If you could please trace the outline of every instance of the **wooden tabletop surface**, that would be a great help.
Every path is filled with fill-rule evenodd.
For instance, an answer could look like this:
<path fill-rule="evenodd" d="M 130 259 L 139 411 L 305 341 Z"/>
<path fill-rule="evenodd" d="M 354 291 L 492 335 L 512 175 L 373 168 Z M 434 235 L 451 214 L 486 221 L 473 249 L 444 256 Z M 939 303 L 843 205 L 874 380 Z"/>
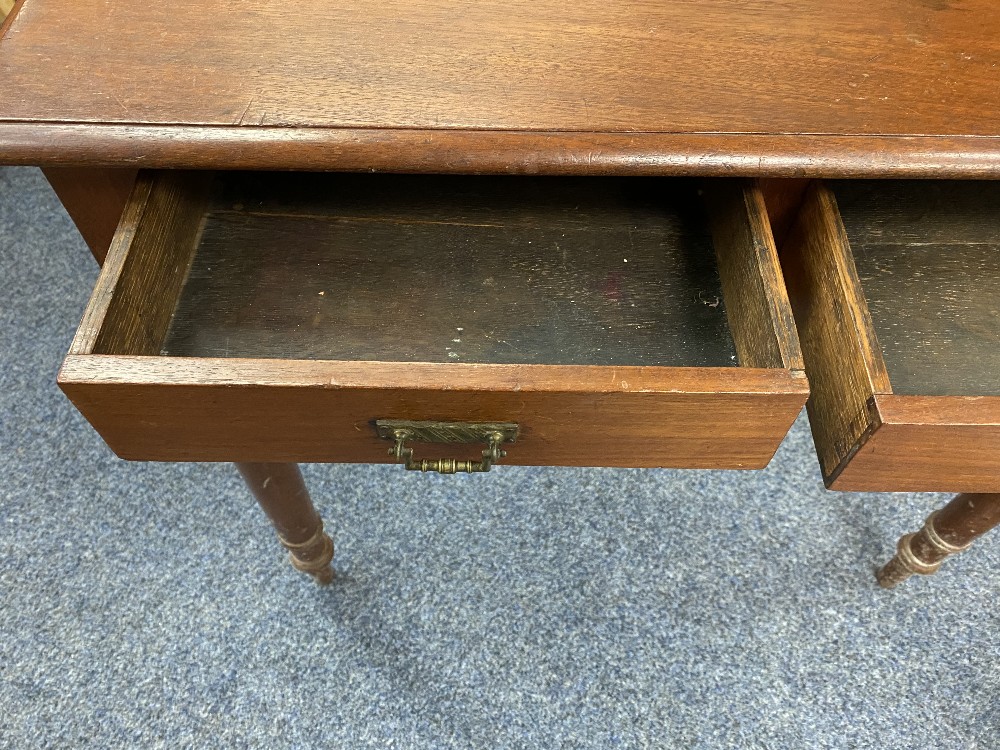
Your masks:
<path fill-rule="evenodd" d="M 235 0 L 165 3 L 152 0 L 22 0 L 4 26 L 0 50 L 0 161 L 10 163 L 409 169 L 488 171 L 976 176 L 1000 178 L 1000 11 L 995 0 L 631 0 L 298 0 L 293 3 Z"/>

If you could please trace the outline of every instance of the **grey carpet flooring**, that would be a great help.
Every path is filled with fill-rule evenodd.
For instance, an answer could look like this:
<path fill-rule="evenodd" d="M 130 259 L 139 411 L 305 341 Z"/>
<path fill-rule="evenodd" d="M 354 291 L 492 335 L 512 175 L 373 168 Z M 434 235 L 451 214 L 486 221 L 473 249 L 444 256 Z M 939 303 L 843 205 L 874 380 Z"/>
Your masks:
<path fill-rule="evenodd" d="M 307 466 L 306 479 L 336 539 L 338 580 L 323 590 L 291 571 L 263 517 L 228 465 L 134 464 L 117 460 L 56 388 L 55 375 L 97 273 L 88 252 L 36 170 L 0 168 L 0 675 L 0 747 L 523 748 L 1000 748 L 1000 536 L 986 537 L 931 579 L 915 579 L 891 593 L 877 589 L 872 571 L 944 496 L 836 494 L 823 490 L 804 417 L 800 418 L 769 468 L 759 472 L 500 468 L 487 476 L 415 477 L 395 467 Z"/>

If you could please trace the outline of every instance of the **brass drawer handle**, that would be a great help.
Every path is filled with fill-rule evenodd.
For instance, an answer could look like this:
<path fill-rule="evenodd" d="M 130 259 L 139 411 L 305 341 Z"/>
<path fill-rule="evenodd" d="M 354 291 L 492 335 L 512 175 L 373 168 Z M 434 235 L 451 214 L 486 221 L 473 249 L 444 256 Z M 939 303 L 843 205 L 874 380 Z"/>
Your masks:
<path fill-rule="evenodd" d="M 379 438 L 395 441 L 388 453 L 394 456 L 409 470 L 446 474 L 486 472 L 507 453 L 500 447 L 503 443 L 515 441 L 518 433 L 518 425 L 513 423 L 478 423 L 390 420 L 377 420 L 375 424 Z M 450 459 L 416 459 L 413 455 L 413 448 L 406 445 L 407 442 L 470 444 L 485 442 L 487 446 L 482 453 L 482 459 L 478 461 Z"/>

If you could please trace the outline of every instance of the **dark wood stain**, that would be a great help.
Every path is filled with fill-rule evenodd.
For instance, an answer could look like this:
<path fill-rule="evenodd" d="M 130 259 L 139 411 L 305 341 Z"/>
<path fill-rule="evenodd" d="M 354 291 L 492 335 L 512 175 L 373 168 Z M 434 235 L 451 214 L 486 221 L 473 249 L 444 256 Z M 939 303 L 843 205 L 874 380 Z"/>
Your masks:
<path fill-rule="evenodd" d="M 843 182 L 833 185 L 872 319 L 887 366 L 893 394 L 936 396 L 953 395 L 1000 396 L 1000 184 L 951 182 Z"/>
<path fill-rule="evenodd" d="M 127 0 L 28 0 L 9 28 L 0 57 L 0 115 L 9 120 L 233 126 L 435 128 L 554 131 L 996 135 L 994 113 L 1000 106 L 995 67 L 1000 63 L 1000 21 L 993 0 L 973 0 L 945 9 L 896 0 L 785 4 L 761 0 L 719 0 L 685 3 L 637 0 L 626 5 L 598 0 L 484 0 L 474 3 L 435 0 L 301 0 L 295 4 L 209 0 L 185 5 Z"/>
<path fill-rule="evenodd" d="M 995 114 L 1000 107 L 1000 19 L 993 0 L 965 0 L 961 3 L 846 0 L 793 4 L 759 0 L 609 3 L 605 0 L 480 0 L 301 0 L 293 4 L 210 0 L 183 5 L 127 0 L 25 0 L 14 10 L 0 36 L 0 161 L 71 166 L 501 172 L 624 173 L 815 176 L 849 175 L 998 176 L 1000 167 Z"/>
<path fill-rule="evenodd" d="M 805 192 L 801 209 L 782 249 L 781 260 L 790 300 L 798 330 L 811 391 L 807 404 L 810 424 L 825 481 L 829 484 L 849 461 L 873 429 L 870 399 L 874 394 L 889 391 L 889 381 L 862 293 L 846 236 L 839 218 L 834 197 L 823 182 L 814 182 Z"/>
<path fill-rule="evenodd" d="M 692 182 L 662 180 L 470 178 L 345 175 L 222 175 L 218 195 L 210 211 L 162 353 L 177 356 L 554 364 L 736 366 L 736 351 L 727 323 L 718 269 L 704 214 Z"/>
<path fill-rule="evenodd" d="M 778 257 L 769 222 L 763 194 L 756 182 L 744 180 L 706 180 L 702 184 L 711 217 L 710 221 L 730 328 L 734 336 L 740 365 L 754 367 L 780 367 L 801 371 L 804 366 L 790 305 L 781 275 Z"/>
<path fill-rule="evenodd" d="M 829 484 L 832 489 L 848 491 L 903 492 L 1000 492 L 1000 398 L 987 396 L 924 396 L 881 394 L 872 398 L 873 431 L 868 440 L 862 443 Z"/>
<path fill-rule="evenodd" d="M 135 182 L 137 170 L 125 169 L 48 168 L 44 170 L 45 176 L 76 225 L 98 263 L 103 263 L 114 236 L 123 211 Z"/>
<path fill-rule="evenodd" d="M 804 376 L 780 369 L 623 367 L 376 362 L 71 355 L 64 360 L 59 385 L 119 456 L 139 460 L 393 463 L 372 424 L 377 418 L 475 422 L 510 421 L 520 425 L 519 441 L 509 446 L 505 464 L 538 465 L 704 468 L 760 468 L 767 464 L 804 403 L 808 389 Z M 470 448 L 458 458 L 473 458 L 479 451 Z"/>
<path fill-rule="evenodd" d="M 724 263 L 717 266 L 694 184 L 674 181 L 483 180 L 315 176 L 313 183 L 293 175 L 224 175 L 214 198 L 204 189 L 213 174 L 141 172 L 75 341 L 58 378 L 62 388 L 118 455 L 134 459 L 273 462 L 308 461 L 378 462 L 391 460 L 372 420 L 516 421 L 522 433 L 504 461 L 508 464 L 757 468 L 766 464 L 804 402 L 809 387 L 797 363 L 793 336 L 775 333 L 788 315 L 760 193 L 752 183 L 743 185 L 727 210 L 751 215 L 731 217 Z M 434 300 L 430 290 L 449 276 L 486 280 L 475 261 L 480 245 L 505 263 L 522 285 L 538 276 L 545 283 L 510 296 L 527 311 L 542 312 L 555 303 L 566 338 L 588 336 L 589 358 L 578 341 L 553 340 L 547 322 L 497 304 L 499 325 L 519 324 L 526 348 L 537 358 L 549 357 L 530 335 L 537 324 L 549 337 L 544 345 L 586 364 L 513 364 L 454 361 L 420 362 L 159 355 L 181 288 L 196 283 L 197 256 L 213 230 L 239 261 L 227 280 L 250 293 L 254 305 L 224 305 L 219 321 L 241 309 L 265 341 L 255 307 L 269 307 L 283 325 L 280 347 L 303 351 L 302 341 L 289 334 L 325 289 L 310 286 L 307 306 L 295 299 L 308 277 L 295 257 L 304 237 L 292 230 L 301 222 L 330 254 L 312 253 L 316 263 L 347 257 L 357 269 L 376 268 L 379 273 L 337 272 L 325 277 L 347 301 L 362 300 L 365 316 L 389 321 L 375 332 L 397 346 L 433 350 L 412 307 Z M 729 331 L 722 301 L 702 295 L 694 307 L 730 346 L 755 354 L 751 366 L 733 366 L 731 348 L 724 366 L 690 366 L 704 351 L 684 341 L 685 332 L 668 328 L 642 339 L 663 354 L 663 339 L 686 366 L 598 365 L 593 318 L 625 331 L 632 289 L 648 290 L 639 320 L 686 322 L 682 311 L 703 271 L 719 287 L 718 273 L 728 277 L 726 286 L 762 321 L 759 329 Z M 306 342 L 324 356 L 332 346 L 385 351 L 380 341 L 341 338 L 340 328 L 324 325 L 325 335 Z M 484 297 L 477 291 L 448 296 L 446 309 L 467 314 Z M 526 241 L 547 245 L 573 237 L 572 254 L 525 251 Z M 262 242 L 263 233 L 234 229 L 279 224 L 281 242 Z M 383 315 L 381 299 L 405 298 L 406 316 Z M 578 288 L 595 296 L 580 312 L 567 296 Z M 418 245 L 421 259 L 433 261 L 448 246 L 450 264 L 417 264 Z M 411 267 L 403 274 L 392 260 L 402 247 Z M 648 357 L 610 338 L 624 357 Z M 220 323 L 207 314 L 198 324 L 216 330 Z M 634 262 L 641 270 L 631 279 L 622 269 Z M 471 343 L 486 351 L 483 337 Z M 683 305 L 670 292 L 680 288 Z M 617 253 L 626 246 L 639 255 Z"/>
<path fill-rule="evenodd" d="M 802 210 L 782 250 L 782 261 L 801 340 L 811 391 L 808 403 L 810 421 L 826 484 L 833 489 L 851 491 L 998 492 L 1000 485 L 1000 401 L 995 394 L 995 368 L 981 366 L 996 356 L 996 327 L 975 329 L 968 321 L 989 320 L 998 301 L 995 292 L 966 306 L 961 330 L 943 332 L 941 295 L 957 288 L 949 273 L 969 277 L 950 257 L 978 247 L 992 236 L 981 213 L 989 203 L 992 186 L 889 183 L 833 185 L 842 199 L 842 210 L 828 183 L 815 182 L 806 192 Z M 881 272 L 869 261 L 888 245 L 888 258 L 908 260 Z M 852 247 L 851 234 L 877 238 L 869 255 Z M 951 356 L 963 356 L 970 373 L 951 371 L 947 379 L 940 379 L 938 369 L 951 370 Z M 965 392 L 958 395 L 924 392 L 936 388 L 950 391 L 955 383 Z M 983 271 L 978 279 L 988 287 L 994 277 Z M 919 250 L 925 246 L 939 254 L 928 259 Z"/>
<path fill-rule="evenodd" d="M 168 169 L 273 170 L 472 174 L 760 177 L 866 177 L 1000 179 L 1000 139 L 994 137 L 958 136 L 916 137 L 794 134 L 546 132 L 524 131 L 350 128 L 293 128 L 226 126 L 122 125 L 0 121 L 0 162 L 7 164 L 110 168 L 127 167 Z"/>
<path fill-rule="evenodd" d="M 916 573 L 927 575 L 933 574 L 947 557 L 963 549 L 976 539 L 1000 524 L 1000 495 L 964 493 L 956 496 L 944 507 L 927 518 L 923 527 L 917 532 L 900 538 L 897 555 L 877 573 L 878 582 L 885 588 L 892 588 Z"/>

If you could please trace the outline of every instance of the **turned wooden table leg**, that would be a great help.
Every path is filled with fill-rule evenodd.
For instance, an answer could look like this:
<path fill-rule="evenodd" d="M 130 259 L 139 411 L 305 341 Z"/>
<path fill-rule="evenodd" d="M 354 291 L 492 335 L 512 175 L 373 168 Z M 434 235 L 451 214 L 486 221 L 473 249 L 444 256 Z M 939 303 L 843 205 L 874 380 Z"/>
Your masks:
<path fill-rule="evenodd" d="M 237 467 L 259 504 L 271 521 L 283 546 L 288 549 L 291 562 L 294 567 L 313 576 L 319 584 L 326 584 L 332 581 L 334 574 L 330 564 L 334 554 L 333 542 L 323 529 L 322 521 L 313 504 L 296 463 L 236 463 Z"/>
<path fill-rule="evenodd" d="M 965 549 L 977 538 L 1000 524 L 1000 494 L 978 494 L 964 493 L 956 496 L 943 508 L 931 514 L 920 531 L 903 536 L 899 541 L 896 554 L 877 574 L 879 584 L 885 588 L 892 588 L 914 574 L 930 575 L 936 572 L 944 560 L 950 555 Z"/>
<path fill-rule="evenodd" d="M 334 574 L 330 565 L 334 552 L 332 540 L 324 531 L 322 522 L 314 507 L 297 465 L 292 463 L 237 463 L 236 465 L 256 499 L 273 524 L 281 542 L 289 551 L 291 562 L 296 569 L 311 574 L 320 584 L 330 583 Z M 102 265 L 138 172 L 134 169 L 50 168 L 43 172 L 91 249 L 96 260 Z"/>

